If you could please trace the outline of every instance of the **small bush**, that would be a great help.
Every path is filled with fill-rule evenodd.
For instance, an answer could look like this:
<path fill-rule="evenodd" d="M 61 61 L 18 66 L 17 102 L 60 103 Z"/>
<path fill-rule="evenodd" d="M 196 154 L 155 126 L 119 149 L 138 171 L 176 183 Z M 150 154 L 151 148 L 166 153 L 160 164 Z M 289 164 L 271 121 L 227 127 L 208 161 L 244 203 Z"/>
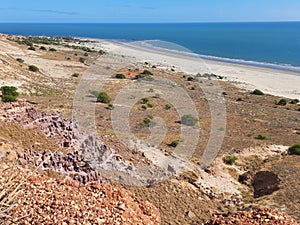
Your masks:
<path fill-rule="evenodd" d="M 115 109 L 114 108 L 114 105 L 110 103 L 109 102 L 107 106 L 109 106 L 107 108 L 111 110 Z"/>
<path fill-rule="evenodd" d="M 43 46 L 42 47 L 41 45 L 40 50 L 48 50 Z"/>
<path fill-rule="evenodd" d="M 177 147 L 179 143 L 179 140 L 175 140 L 173 141 L 168 145 L 172 147 Z"/>
<path fill-rule="evenodd" d="M 33 72 L 38 72 L 39 70 L 39 68 L 37 66 L 33 65 L 29 65 L 28 69 Z"/>
<path fill-rule="evenodd" d="M 20 63 L 24 63 L 24 60 L 20 58 L 17 58 L 16 61 L 18 61 Z"/>
<path fill-rule="evenodd" d="M 147 106 L 146 105 L 142 105 L 141 108 L 145 110 L 146 108 L 147 110 Z"/>
<path fill-rule="evenodd" d="M 16 101 L 19 94 L 17 91 L 17 88 L 12 86 L 4 86 L 0 88 L 0 89 L 2 92 L 2 101 L 5 102 L 14 102 Z"/>
<path fill-rule="evenodd" d="M 294 99 L 290 101 L 290 104 L 298 104 L 299 102 L 299 100 L 298 99 Z"/>
<path fill-rule="evenodd" d="M 148 70 L 144 70 L 141 74 L 146 75 L 153 75 L 153 73 Z"/>
<path fill-rule="evenodd" d="M 142 104 L 147 104 L 149 101 L 149 99 L 147 98 L 142 98 L 141 101 Z"/>
<path fill-rule="evenodd" d="M 300 143 L 294 145 L 288 149 L 288 153 L 291 155 L 300 155 Z"/>
<path fill-rule="evenodd" d="M 97 102 L 106 103 L 110 103 L 111 99 L 108 95 L 108 94 L 104 92 L 100 92 L 97 97 Z"/>
<path fill-rule="evenodd" d="M 251 91 L 251 94 L 256 95 L 264 95 L 264 93 L 260 90 L 259 89 L 255 89 L 252 93 Z"/>
<path fill-rule="evenodd" d="M 230 156 L 225 156 L 223 159 L 224 163 L 228 165 L 232 165 L 236 162 L 238 158 L 235 156 L 234 156 L 228 155 Z"/>
<path fill-rule="evenodd" d="M 188 126 L 194 126 L 197 122 L 198 121 L 195 117 L 190 114 L 186 115 L 185 115 L 181 117 L 181 123 Z"/>
<path fill-rule="evenodd" d="M 80 57 L 79 62 L 84 63 L 85 63 L 85 60 L 87 59 Z"/>
<path fill-rule="evenodd" d="M 36 49 L 32 46 L 31 46 L 27 49 L 30 50 L 35 51 Z"/>
<path fill-rule="evenodd" d="M 127 77 L 123 74 L 117 74 L 114 76 L 118 79 L 125 79 Z"/>
<path fill-rule="evenodd" d="M 151 118 L 147 117 L 143 119 L 142 123 L 145 125 L 150 125 L 150 124 L 152 120 Z"/>
<path fill-rule="evenodd" d="M 267 140 L 268 139 L 266 135 L 260 134 L 257 136 L 257 139 L 262 140 Z"/>
<path fill-rule="evenodd" d="M 166 104 L 165 107 L 165 109 L 169 110 L 170 109 L 173 107 L 169 104 Z"/>
<path fill-rule="evenodd" d="M 79 77 L 80 74 L 78 73 L 73 73 L 72 76 L 75 77 Z"/>
<path fill-rule="evenodd" d="M 49 51 L 54 52 L 58 51 L 54 48 L 50 48 Z"/>
<path fill-rule="evenodd" d="M 84 56 L 88 56 L 88 53 L 84 53 Z"/>
<path fill-rule="evenodd" d="M 147 107 L 149 108 L 153 108 L 155 106 L 153 104 L 149 102 L 148 104 L 147 102 Z"/>
<path fill-rule="evenodd" d="M 187 78 L 187 81 L 194 81 L 195 79 L 195 78 L 190 76 L 190 77 Z"/>
<path fill-rule="evenodd" d="M 277 105 L 284 106 L 287 104 L 287 100 L 285 99 L 280 99 L 280 100 L 277 104 Z"/>

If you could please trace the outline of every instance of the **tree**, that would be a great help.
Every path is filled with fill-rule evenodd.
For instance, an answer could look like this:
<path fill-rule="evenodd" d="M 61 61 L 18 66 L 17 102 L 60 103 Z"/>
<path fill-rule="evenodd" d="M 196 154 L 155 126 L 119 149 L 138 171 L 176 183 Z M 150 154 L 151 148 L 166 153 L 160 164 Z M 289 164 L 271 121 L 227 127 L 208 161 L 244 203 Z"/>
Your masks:
<path fill-rule="evenodd" d="M 19 94 L 17 91 L 17 88 L 12 86 L 2 86 L 0 89 L 2 92 L 2 101 L 5 102 L 14 102 L 16 101 Z"/>

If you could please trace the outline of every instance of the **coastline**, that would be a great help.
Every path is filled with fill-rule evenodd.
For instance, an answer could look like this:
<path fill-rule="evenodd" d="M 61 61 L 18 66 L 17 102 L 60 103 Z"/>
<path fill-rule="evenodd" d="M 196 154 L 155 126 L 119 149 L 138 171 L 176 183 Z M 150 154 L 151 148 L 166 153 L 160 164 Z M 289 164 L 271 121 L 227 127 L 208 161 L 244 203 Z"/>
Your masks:
<path fill-rule="evenodd" d="M 183 72 L 194 75 L 198 73 L 211 73 L 225 77 L 227 81 L 232 83 L 243 89 L 250 90 L 259 89 L 268 94 L 293 99 L 300 98 L 300 92 L 299 88 L 300 78 L 300 73 L 272 68 L 225 62 L 214 60 L 191 57 L 186 55 L 164 51 L 160 51 L 156 49 L 145 48 L 127 43 L 98 39 L 87 39 L 92 40 L 96 40 L 103 45 L 106 50 L 113 53 L 133 57 L 139 62 L 145 62 L 147 61 L 154 65 L 156 64 L 162 66 L 162 68 L 169 69 L 174 68 L 178 72 Z"/>

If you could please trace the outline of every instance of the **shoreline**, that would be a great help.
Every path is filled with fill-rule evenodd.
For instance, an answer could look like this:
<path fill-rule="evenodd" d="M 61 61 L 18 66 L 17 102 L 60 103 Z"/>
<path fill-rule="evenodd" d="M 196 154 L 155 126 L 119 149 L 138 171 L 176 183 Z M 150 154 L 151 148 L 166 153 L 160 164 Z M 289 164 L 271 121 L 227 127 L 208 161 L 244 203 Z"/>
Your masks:
<path fill-rule="evenodd" d="M 225 77 L 226 81 L 230 82 L 243 89 L 251 91 L 255 89 L 261 89 L 264 93 L 292 99 L 300 99 L 300 92 L 299 88 L 300 78 L 300 73 L 290 71 L 280 70 L 272 68 L 262 67 L 233 63 L 219 61 L 192 57 L 163 51 L 159 51 L 156 49 L 145 48 L 127 43 L 98 39 L 88 39 L 91 40 L 96 40 L 104 46 L 105 50 L 122 55 L 134 57 L 137 62 L 143 62 L 147 61 L 154 65 L 156 64 L 161 65 L 166 69 L 170 69 L 174 67 L 177 72 L 183 72 L 195 75 L 199 72 L 202 74 L 205 73 L 211 73 Z"/>

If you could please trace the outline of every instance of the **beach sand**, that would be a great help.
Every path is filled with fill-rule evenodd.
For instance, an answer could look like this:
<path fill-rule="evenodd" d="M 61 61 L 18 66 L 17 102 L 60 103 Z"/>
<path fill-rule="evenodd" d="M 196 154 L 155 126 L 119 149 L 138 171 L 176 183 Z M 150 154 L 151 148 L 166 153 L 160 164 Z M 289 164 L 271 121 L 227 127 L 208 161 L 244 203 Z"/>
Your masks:
<path fill-rule="evenodd" d="M 132 57 L 137 62 L 147 62 L 154 65 L 158 68 L 170 70 L 172 69 L 178 72 L 184 72 L 192 75 L 208 73 L 211 73 L 225 77 L 225 79 L 243 89 L 248 90 L 261 89 L 264 93 L 293 99 L 300 98 L 300 91 L 299 87 L 300 81 L 300 75 L 299 73 L 254 66 L 238 64 L 209 60 L 205 60 L 189 56 L 146 48 L 128 43 L 109 42 L 102 40 L 98 40 L 102 47 L 104 47 L 108 52 L 122 55 L 125 57 Z"/>

